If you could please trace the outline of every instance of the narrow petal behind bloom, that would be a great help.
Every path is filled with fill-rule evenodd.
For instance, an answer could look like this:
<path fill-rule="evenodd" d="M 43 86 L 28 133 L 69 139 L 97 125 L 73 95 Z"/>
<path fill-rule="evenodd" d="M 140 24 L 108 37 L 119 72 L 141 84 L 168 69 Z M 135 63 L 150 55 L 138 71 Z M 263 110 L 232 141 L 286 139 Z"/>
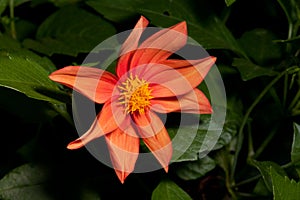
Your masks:
<path fill-rule="evenodd" d="M 127 176 L 134 171 L 135 164 L 139 153 L 139 143 L 141 138 L 166 172 L 172 156 L 172 142 L 163 123 L 156 113 L 183 112 L 199 114 L 209 114 L 213 111 L 209 101 L 197 87 L 201 83 L 215 61 L 215 56 L 197 60 L 185 60 L 169 59 L 169 57 L 184 46 L 187 40 L 187 28 L 185 22 L 179 23 L 167 29 L 163 29 L 140 42 L 141 37 L 148 24 L 147 18 L 141 17 L 121 47 L 115 75 L 109 72 L 99 69 L 81 66 L 69 66 L 53 72 L 49 77 L 53 80 L 79 92 L 96 103 L 104 104 L 101 111 L 96 118 L 87 132 L 67 146 L 70 150 L 82 147 L 92 140 L 104 136 L 110 153 L 111 162 L 119 179 L 123 183 Z"/>

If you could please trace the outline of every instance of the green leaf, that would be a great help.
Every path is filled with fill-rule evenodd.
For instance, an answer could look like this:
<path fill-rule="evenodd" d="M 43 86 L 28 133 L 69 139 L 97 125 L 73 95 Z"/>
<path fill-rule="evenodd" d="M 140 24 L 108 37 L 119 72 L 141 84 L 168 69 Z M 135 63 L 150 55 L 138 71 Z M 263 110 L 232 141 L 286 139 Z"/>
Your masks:
<path fill-rule="evenodd" d="M 6 8 L 8 4 L 8 0 L 0 0 L 0 17 L 1 15 Z"/>
<path fill-rule="evenodd" d="M 214 150 L 216 145 L 219 149 L 222 144 L 218 144 L 218 141 L 221 141 L 221 143 L 228 140 L 229 136 L 231 140 L 230 134 L 226 133 L 226 130 L 224 129 L 220 136 L 220 132 L 222 130 L 218 128 L 219 126 L 217 122 L 210 122 L 211 120 L 210 116 L 203 116 L 202 121 L 198 128 L 190 126 L 191 127 L 186 127 L 180 128 L 180 134 L 178 133 L 178 129 L 174 128 L 168 128 L 168 132 L 173 139 L 176 135 L 176 140 L 172 140 L 173 144 L 173 153 L 172 162 L 193 161 L 198 159 L 199 154 L 203 155 L 209 153 L 206 151 Z M 186 150 L 185 146 L 190 145 L 187 149 Z M 224 140 L 220 139 L 223 135 Z"/>
<path fill-rule="evenodd" d="M 178 165 L 180 166 L 176 166 L 176 171 L 175 171 L 178 176 L 179 177 L 184 180 L 193 180 L 202 177 L 208 172 L 212 170 L 216 167 L 216 164 L 214 160 L 207 156 L 203 158 L 196 161 L 187 162 L 183 162 Z"/>
<path fill-rule="evenodd" d="M 232 66 L 236 67 L 239 71 L 241 75 L 242 80 L 247 81 L 257 77 L 264 76 L 274 76 L 278 74 L 278 72 L 276 72 L 270 69 L 259 66 L 246 59 L 240 58 L 234 58 L 234 60 L 232 64 Z"/>
<path fill-rule="evenodd" d="M 77 3 L 78 2 L 83 1 L 81 0 L 48 0 L 51 2 L 56 6 L 60 7 L 68 5 Z"/>
<path fill-rule="evenodd" d="M 5 49 L 19 49 L 21 48 L 21 44 L 16 40 L 8 36 L 3 34 L 4 35 L 0 35 L 0 50 Z"/>
<path fill-rule="evenodd" d="M 88 12 L 82 9 L 78 8 L 74 6 L 68 6 L 60 9 L 49 17 L 42 23 L 37 32 L 36 38 L 37 40 L 26 39 L 23 43 L 25 47 L 32 49 L 36 51 L 47 55 L 51 55 L 55 53 L 60 54 L 75 56 L 79 53 L 86 53 L 90 52 L 93 48 L 107 38 L 115 33 L 115 28 L 109 23 L 105 21 L 99 17 Z"/>
<path fill-rule="evenodd" d="M 45 170 L 41 167 L 34 165 L 26 164 L 16 168 L 6 175 L 0 180 L 0 199 L 29 200 L 40 200 L 53 199 L 48 196 L 46 191 L 44 185 L 47 180 L 47 174 Z"/>
<path fill-rule="evenodd" d="M 185 127 L 181 127 L 179 134 L 177 128 L 168 128 L 168 132 L 171 138 L 174 138 L 176 135 L 176 140 L 172 139 L 173 147 L 173 151 L 172 162 L 193 161 L 198 160 L 199 156 L 203 157 L 212 150 L 216 150 L 221 148 L 225 145 L 229 144 L 235 134 L 236 135 L 241 119 L 242 119 L 241 114 L 242 107 L 241 103 L 233 99 L 228 99 L 227 114 L 224 125 L 216 119 L 211 119 L 211 115 L 201 115 L 199 127 L 193 126 Z M 215 106 L 214 109 L 216 113 L 219 112 L 218 109 L 222 109 Z M 184 147 L 188 146 L 188 148 Z"/>
<path fill-rule="evenodd" d="M 39 64 L 45 69 L 49 72 L 52 72 L 56 70 L 56 68 L 52 61 L 50 60 L 46 57 L 41 57 L 34 53 L 28 50 L 21 48 L 21 44 L 16 40 L 6 35 L 0 35 L 0 50 L 8 51 L 6 52 L 8 53 L 13 52 L 14 54 L 19 56 L 25 59 L 29 59 L 33 60 Z"/>
<path fill-rule="evenodd" d="M 267 187 L 263 178 L 260 178 L 255 186 L 253 190 L 253 193 L 257 195 L 262 196 L 268 197 L 268 196 L 272 195 L 272 191 L 270 191 Z"/>
<path fill-rule="evenodd" d="M 30 2 L 32 0 L 14 0 L 14 5 L 15 7 L 27 2 Z"/>
<path fill-rule="evenodd" d="M 236 0 L 225 0 L 225 2 L 227 6 L 231 6 Z"/>
<path fill-rule="evenodd" d="M 284 177 L 276 172 L 276 170 L 271 167 L 270 172 L 271 180 L 272 178 L 273 190 L 274 200 L 299 200 L 300 198 L 300 183 L 297 183 L 293 180 L 288 180 L 290 179 L 286 176 L 284 176 Z"/>
<path fill-rule="evenodd" d="M 272 191 L 272 182 L 270 174 L 270 168 L 272 167 L 277 172 L 282 175 L 286 175 L 285 171 L 277 164 L 273 162 L 268 161 L 264 161 L 260 162 L 252 159 L 251 164 L 254 166 L 259 170 L 269 191 Z"/>
<path fill-rule="evenodd" d="M 44 67 L 33 58 L 24 56 L 19 52 L 16 53 L 7 51 L 0 51 L 0 86 L 12 89 L 22 93 L 31 98 L 60 104 L 65 101 L 57 100 L 61 98 L 65 100 L 68 99 L 67 95 L 59 89 L 58 85 L 52 81 L 48 78 L 49 72 L 46 71 Z"/>
<path fill-rule="evenodd" d="M 296 169 L 299 176 L 300 176 L 300 125 L 294 123 L 294 133 L 292 146 L 291 155 L 291 160 L 293 163 Z"/>
<path fill-rule="evenodd" d="M 52 105 L 48 103 L 48 102 L 36 100 L 36 99 L 29 98 L 22 93 L 3 87 L 0 87 L 0 108 L 6 110 L 10 113 L 14 114 L 16 116 L 21 117 L 24 121 L 31 122 L 38 122 L 36 123 L 46 122 L 59 114 L 50 106 Z"/>
<path fill-rule="evenodd" d="M 15 23 L 17 35 L 17 39 L 20 41 L 22 41 L 27 38 L 34 34 L 38 26 L 32 22 L 28 20 L 20 19 L 15 22 Z"/>
<path fill-rule="evenodd" d="M 101 198 L 99 196 L 98 192 L 95 191 L 88 188 L 82 188 L 80 199 L 85 200 L 100 200 Z"/>
<path fill-rule="evenodd" d="M 189 31 L 189 35 L 207 49 L 229 49 L 245 57 L 245 54 L 223 22 L 213 15 L 213 13 L 207 11 L 205 2 L 201 2 L 194 0 L 178 0 L 174 1 L 166 0 L 154 0 L 147 2 L 143 0 L 117 0 L 113 1 L 107 0 L 101 0 L 99 1 L 91 0 L 86 3 L 108 19 L 122 24 L 126 19 L 130 19 L 136 16 L 142 15 L 149 19 L 152 24 L 166 28 L 182 21 L 187 21 Z M 135 27 L 133 23 L 132 28 Z"/>
<path fill-rule="evenodd" d="M 240 45 L 241 45 L 249 57 L 253 59 L 255 63 L 259 64 L 260 65 L 264 65 L 270 63 L 270 62 L 279 60 L 282 56 L 281 46 L 273 41 L 277 39 L 275 35 L 270 31 L 266 29 L 260 29 L 262 28 L 258 29 L 255 29 L 244 33 L 240 39 L 239 40 Z"/>
<path fill-rule="evenodd" d="M 151 200 L 161 200 L 163 199 L 166 200 L 187 200 L 191 200 L 191 197 L 177 185 L 173 182 L 169 180 L 164 180 L 159 183 L 159 184 L 155 189 L 152 194 Z"/>
<path fill-rule="evenodd" d="M 211 125 L 216 128 L 214 131 L 212 126 L 211 130 L 207 130 L 210 122 L 210 116 L 206 116 L 198 128 L 190 126 L 191 127 L 181 127 L 178 132 L 178 128 L 168 128 L 168 132 L 173 139 L 172 141 L 173 147 L 173 153 L 172 162 L 193 161 L 197 160 L 200 153 L 205 154 L 207 149 L 211 150 L 214 146 L 218 140 L 220 135 L 220 129 L 218 129 L 218 124 L 214 122 L 211 123 L 215 125 Z M 176 135 L 176 141 L 174 139 Z"/>
<path fill-rule="evenodd" d="M 296 1 L 298 0 L 277 0 L 280 5 L 284 11 L 286 15 L 289 22 L 290 23 L 294 23 L 300 20 L 300 7 L 299 2 Z"/>

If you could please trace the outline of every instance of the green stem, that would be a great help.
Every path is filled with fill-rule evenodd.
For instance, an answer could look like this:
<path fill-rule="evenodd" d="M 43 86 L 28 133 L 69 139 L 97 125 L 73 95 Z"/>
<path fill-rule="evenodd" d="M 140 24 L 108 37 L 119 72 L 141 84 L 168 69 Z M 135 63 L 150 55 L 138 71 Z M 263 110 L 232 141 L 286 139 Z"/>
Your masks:
<path fill-rule="evenodd" d="M 248 129 L 248 159 L 252 158 L 255 154 L 255 152 L 253 146 L 253 141 L 251 129 L 250 123 L 249 121 L 247 125 Z"/>
<path fill-rule="evenodd" d="M 259 174 L 258 175 L 251 177 L 238 183 L 234 185 L 234 187 L 238 187 L 252 182 L 258 179 L 263 175 Z"/>
<path fill-rule="evenodd" d="M 17 37 L 15 25 L 14 10 L 14 0 L 9 0 L 10 16 L 10 21 L 11 19 L 10 23 L 11 33 L 12 38 L 17 39 Z"/>
<path fill-rule="evenodd" d="M 293 110 L 291 113 L 292 116 L 296 116 L 300 115 L 300 110 Z"/>
<path fill-rule="evenodd" d="M 281 78 L 283 76 L 287 73 L 288 73 L 293 69 L 295 69 L 295 67 L 291 67 L 293 68 L 288 68 L 288 69 L 282 72 L 270 82 L 258 96 L 252 104 L 248 109 L 245 114 L 242 121 L 237 137 L 237 141 L 236 148 L 235 152 L 234 159 L 231 171 L 231 180 L 234 180 L 234 178 L 237 162 L 238 158 L 243 142 L 243 131 L 246 124 L 251 113 L 256 106 L 261 100 L 268 91 L 272 88 L 274 84 L 278 82 Z M 299 70 L 297 67 L 297 71 Z"/>
<path fill-rule="evenodd" d="M 265 138 L 261 145 L 258 148 L 255 153 L 252 157 L 252 159 L 257 159 L 255 158 L 259 157 L 266 147 L 270 142 L 273 138 L 277 131 L 278 127 L 277 125 L 276 128 L 274 128 L 270 134 L 268 134 L 267 138 Z"/>
<path fill-rule="evenodd" d="M 222 14 L 222 18 L 221 18 L 223 23 L 226 24 L 226 21 L 227 23 L 229 16 L 230 18 L 231 11 L 231 7 L 227 7 L 223 10 Z"/>
<path fill-rule="evenodd" d="M 298 97 L 298 101 L 296 105 L 294 106 L 292 110 L 299 110 L 300 106 L 299 98 Z"/>
<path fill-rule="evenodd" d="M 293 35 L 293 23 L 289 23 L 288 37 L 287 40 L 291 39 Z M 286 50 L 289 55 L 292 47 L 290 43 L 287 43 Z"/>
<path fill-rule="evenodd" d="M 298 90 L 298 91 L 290 104 L 288 109 L 290 110 L 294 108 L 292 107 L 296 106 L 294 105 L 297 104 L 300 97 L 300 90 Z"/>
<path fill-rule="evenodd" d="M 296 159 L 298 160 L 294 160 L 290 162 L 280 166 L 284 169 L 286 169 L 295 165 L 296 162 L 297 164 L 300 160 L 300 159 Z"/>
<path fill-rule="evenodd" d="M 287 95 L 288 87 L 288 74 L 285 74 L 284 81 L 283 97 L 283 105 L 285 108 L 286 104 Z"/>

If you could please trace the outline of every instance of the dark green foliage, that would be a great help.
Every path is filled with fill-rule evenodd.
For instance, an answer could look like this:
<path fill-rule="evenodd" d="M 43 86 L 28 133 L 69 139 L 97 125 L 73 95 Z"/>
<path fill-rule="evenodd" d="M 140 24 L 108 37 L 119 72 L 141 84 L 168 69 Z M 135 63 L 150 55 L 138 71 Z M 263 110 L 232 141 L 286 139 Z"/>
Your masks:
<path fill-rule="evenodd" d="M 115 199 L 120 196 L 124 199 L 206 199 L 264 199 L 287 200 L 300 199 L 300 102 L 300 0 L 256 0 L 252 1 L 232 0 L 217 1 L 195 0 L 28 0 L 0 0 L 0 111 L 1 115 L 0 176 L 0 199 L 8 200 L 55 199 Z M 133 28 L 137 20 L 143 14 L 150 22 L 151 26 L 166 28 L 182 21 L 187 21 L 188 34 L 194 41 L 189 40 L 188 44 L 193 45 L 195 41 L 203 46 L 210 55 L 217 57 L 216 68 L 221 72 L 227 96 L 227 107 L 215 105 L 214 109 L 226 109 L 227 114 L 224 124 L 216 119 L 211 120 L 211 115 L 201 115 L 199 124 L 185 127 L 181 130 L 184 134 L 178 135 L 177 114 L 169 114 L 170 120 L 166 125 L 171 138 L 178 136 L 174 141 L 172 163 L 167 174 L 162 170 L 141 174 L 131 174 L 122 185 L 116 177 L 114 170 L 99 162 L 83 148 L 76 151 L 69 151 L 64 147 L 78 136 L 72 120 L 71 91 L 47 78 L 50 73 L 67 65 L 80 65 L 89 52 L 100 43 L 116 33 Z M 208 87 L 203 83 L 200 87 L 209 97 Z M 108 43 L 107 52 L 117 53 L 117 48 L 111 48 Z M 114 71 L 115 60 L 108 70 Z M 112 60 L 101 60 L 104 66 Z M 88 65 L 97 65 L 100 61 L 96 61 Z M 142 143 L 141 152 L 147 148 Z"/>

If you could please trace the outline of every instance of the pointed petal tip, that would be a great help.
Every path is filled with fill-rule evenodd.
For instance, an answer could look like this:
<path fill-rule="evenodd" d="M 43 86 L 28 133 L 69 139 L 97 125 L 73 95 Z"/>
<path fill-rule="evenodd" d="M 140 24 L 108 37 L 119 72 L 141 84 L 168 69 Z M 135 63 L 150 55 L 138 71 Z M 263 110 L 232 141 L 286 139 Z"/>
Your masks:
<path fill-rule="evenodd" d="M 49 76 L 48 74 L 48 78 L 52 80 L 54 79 L 54 74 L 52 72 Z"/>
<path fill-rule="evenodd" d="M 215 63 L 217 59 L 217 57 L 211 56 L 210 55 L 210 60 L 211 58 L 214 63 Z"/>
<path fill-rule="evenodd" d="M 62 68 L 55 71 L 48 75 L 49 78 L 54 81 L 60 80 L 60 77 L 58 76 L 63 75 L 70 73 L 71 72 L 76 74 L 80 67 L 81 66 L 66 66 Z"/>
<path fill-rule="evenodd" d="M 148 22 L 147 18 L 142 15 L 141 15 L 139 20 L 141 20 L 145 22 Z"/>
<path fill-rule="evenodd" d="M 55 81 L 57 76 L 56 76 L 59 72 L 59 70 L 57 70 L 55 71 L 48 75 L 48 76 L 51 80 Z"/>
<path fill-rule="evenodd" d="M 118 178 L 123 185 L 125 181 L 125 180 L 130 173 L 118 170 L 115 169 L 115 172 Z"/>
<path fill-rule="evenodd" d="M 136 28 L 144 28 L 148 26 L 149 22 L 147 19 L 146 17 L 145 19 L 145 17 L 141 15 L 140 18 L 137 23 L 135 27 Z"/>
<path fill-rule="evenodd" d="M 180 32 L 185 34 L 186 36 L 187 34 L 187 25 L 186 21 L 181 21 L 183 22 L 178 22 L 180 23 L 173 25 L 175 26 L 173 26 L 169 28 Z"/>
<path fill-rule="evenodd" d="M 75 149 L 82 148 L 80 147 L 84 146 L 81 140 L 79 139 L 76 140 L 72 142 L 67 145 L 67 149 L 74 150 Z"/>
<path fill-rule="evenodd" d="M 170 166 L 165 166 L 167 167 L 164 167 L 165 172 L 168 173 L 169 167 Z"/>

